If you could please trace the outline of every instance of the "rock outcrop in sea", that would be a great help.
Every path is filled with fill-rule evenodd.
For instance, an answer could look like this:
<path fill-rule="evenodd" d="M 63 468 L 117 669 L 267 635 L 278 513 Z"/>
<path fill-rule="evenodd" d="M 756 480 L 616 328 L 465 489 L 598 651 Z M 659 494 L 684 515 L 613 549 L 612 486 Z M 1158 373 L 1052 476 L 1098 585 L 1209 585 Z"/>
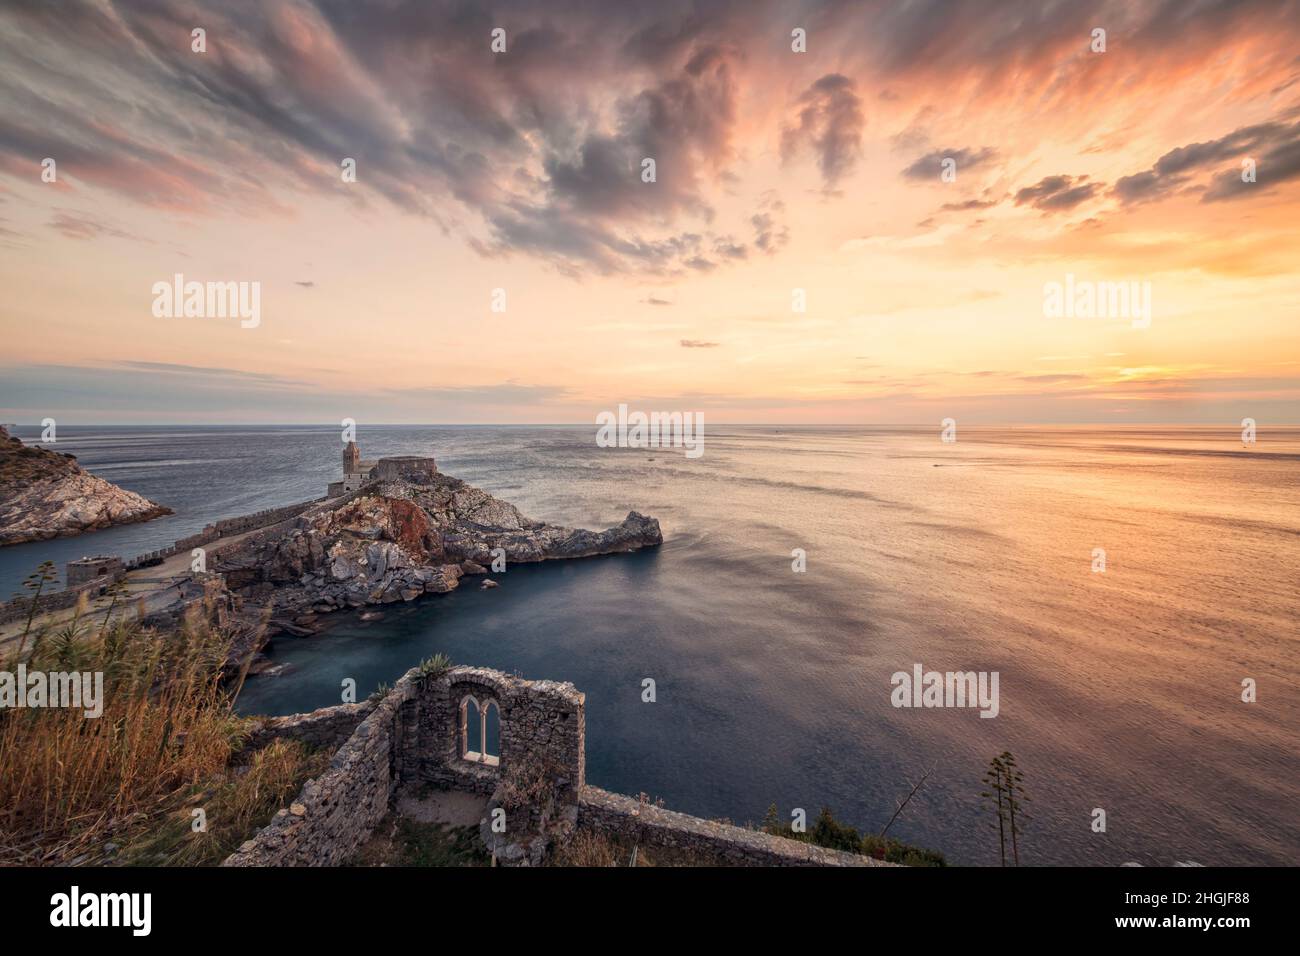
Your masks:
<path fill-rule="evenodd" d="M 396 480 L 371 482 L 358 493 L 322 503 L 291 522 L 222 549 L 210 569 L 223 575 L 227 589 L 280 616 L 309 610 L 319 612 L 412 600 L 424 594 L 455 590 L 464 575 L 482 575 L 502 553 L 508 565 L 633 551 L 663 543 L 658 520 L 631 511 L 621 524 L 599 532 L 561 527 L 526 518 L 512 505 L 458 479 L 439 473 Z"/>
<path fill-rule="evenodd" d="M 172 510 L 84 471 L 73 456 L 25 445 L 0 426 L 0 546 L 73 535 L 121 524 L 145 521 L 172 513 Z"/>

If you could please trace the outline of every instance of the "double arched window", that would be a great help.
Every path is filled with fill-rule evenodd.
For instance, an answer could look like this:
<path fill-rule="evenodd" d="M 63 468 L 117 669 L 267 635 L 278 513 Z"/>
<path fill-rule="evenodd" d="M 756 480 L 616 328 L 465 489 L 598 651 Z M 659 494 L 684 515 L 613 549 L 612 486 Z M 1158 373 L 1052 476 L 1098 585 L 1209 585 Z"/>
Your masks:
<path fill-rule="evenodd" d="M 460 753 L 463 759 L 491 766 L 500 765 L 500 714 L 498 705 L 494 700 L 486 699 L 481 703 L 473 695 L 468 695 L 461 701 L 459 739 Z"/>

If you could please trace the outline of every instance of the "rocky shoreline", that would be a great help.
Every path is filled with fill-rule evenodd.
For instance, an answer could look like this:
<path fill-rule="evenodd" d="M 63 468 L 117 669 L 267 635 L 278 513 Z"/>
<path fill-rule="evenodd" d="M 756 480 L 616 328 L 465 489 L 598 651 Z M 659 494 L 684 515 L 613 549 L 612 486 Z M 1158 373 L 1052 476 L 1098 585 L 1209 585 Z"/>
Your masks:
<path fill-rule="evenodd" d="M 323 502 L 299 516 L 217 552 L 207 569 L 219 575 L 227 592 L 247 609 L 259 608 L 270 617 L 269 637 L 279 632 L 305 637 L 321 627 L 315 616 L 341 610 L 412 601 L 426 594 L 446 593 L 458 587 L 465 576 L 486 576 L 495 561 L 510 565 L 635 551 L 663 543 L 658 520 L 632 511 L 620 524 L 602 531 L 566 528 L 527 518 L 512 505 L 453 477 L 436 473 L 407 479 L 371 482 L 357 493 Z"/>
<path fill-rule="evenodd" d="M 123 524 L 147 521 L 173 512 L 168 508 L 86 472 L 73 456 L 25 445 L 0 426 L 0 546 L 64 537 Z"/>

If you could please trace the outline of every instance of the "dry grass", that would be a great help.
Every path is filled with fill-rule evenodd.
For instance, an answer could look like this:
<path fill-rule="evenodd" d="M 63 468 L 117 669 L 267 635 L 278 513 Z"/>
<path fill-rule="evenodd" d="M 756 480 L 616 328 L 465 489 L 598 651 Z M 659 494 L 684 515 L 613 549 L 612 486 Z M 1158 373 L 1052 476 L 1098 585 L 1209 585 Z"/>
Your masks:
<path fill-rule="evenodd" d="M 26 446 L 18 439 L 9 437 L 6 433 L 0 431 L 0 487 L 21 485 L 71 471 L 76 465 L 75 459 L 71 456 L 53 452 L 39 447 Z"/>
<path fill-rule="evenodd" d="M 563 867 L 628 867 L 632 865 L 633 846 L 622 840 L 613 838 L 608 834 L 587 829 L 578 829 L 562 844 L 556 847 L 547 863 L 548 866 Z M 643 846 L 636 849 L 636 867 L 652 867 L 656 865 L 646 852 Z"/>
<path fill-rule="evenodd" d="M 226 770 L 219 782 L 197 787 L 179 809 L 167 815 L 131 842 L 122 854 L 122 862 L 131 865 L 214 865 L 233 852 L 259 826 L 263 825 L 300 790 L 306 780 L 324 771 L 328 763 L 328 754 L 312 751 L 298 741 L 276 740 L 253 755 L 247 766 Z M 202 809 L 204 828 L 195 830 L 195 809 Z"/>
<path fill-rule="evenodd" d="M 0 711 L 0 861 L 32 865 L 93 861 L 106 839 L 129 840 L 175 809 L 197 786 L 221 778 L 247 724 L 230 710 L 239 689 L 227 690 L 221 681 L 230 639 L 195 614 L 173 634 L 164 634 L 125 620 L 102 624 L 79 613 L 56 633 L 38 634 L 26 666 L 29 671 L 79 671 L 103 673 L 103 714 L 97 718 L 84 718 L 82 710 L 54 707 Z M 14 671 L 17 659 L 0 662 L 0 669 Z"/>

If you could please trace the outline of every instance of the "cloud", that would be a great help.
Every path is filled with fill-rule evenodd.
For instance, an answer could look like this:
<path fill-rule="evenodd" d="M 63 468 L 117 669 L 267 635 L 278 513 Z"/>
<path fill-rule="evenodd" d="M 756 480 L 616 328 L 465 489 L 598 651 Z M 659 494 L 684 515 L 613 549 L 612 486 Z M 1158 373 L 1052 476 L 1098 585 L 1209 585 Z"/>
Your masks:
<path fill-rule="evenodd" d="M 591 4 L 582 0 L 416 3 L 412 0 L 286 0 L 273 4 L 196 4 L 189 0 L 66 0 L 58 4 L 10 3 L 0 13 L 0 173 L 28 183 L 40 156 L 58 157 L 60 190 L 110 192 L 147 207 L 194 216 L 291 216 L 301 204 L 323 198 L 364 208 L 386 204 L 406 215 L 424 217 L 487 257 L 536 257 L 568 275 L 624 273 L 667 277 L 741 261 L 713 247 L 715 237 L 734 235 L 733 245 L 772 254 L 787 245 L 781 215 L 763 208 L 718 223 L 725 195 L 743 189 L 753 144 L 778 139 L 783 157 L 814 156 L 823 192 L 834 193 L 856 170 L 866 129 L 866 104 L 895 120 L 889 128 L 914 152 L 944 113 L 927 105 L 942 93 L 993 112 L 1035 88 L 1034 110 L 1070 110 L 1088 96 L 1152 93 L 1149 75 L 1178 78 L 1227 47 L 1268 77 L 1263 93 L 1294 73 L 1295 22 L 1256 0 L 1183 4 L 1105 0 L 1034 5 L 1008 0 L 841 0 L 665 1 L 654 4 Z M 1120 22 L 1142 61 L 1081 57 L 1088 31 L 1097 23 Z M 817 56 L 797 57 L 771 39 L 804 22 L 819 45 Z M 1099 186 L 1084 182 L 1038 202 L 1045 212 L 1088 199 Z M 209 34 L 208 52 L 193 54 L 186 39 L 198 10 Z M 485 39 L 498 21 L 509 30 L 509 53 L 493 56 Z M 987 149 L 951 150 L 962 169 L 988 160 Z M 344 156 L 358 160 L 358 181 L 344 185 L 338 173 Z M 1274 184 L 1289 176 L 1291 152 L 1273 155 Z M 1206 202 L 1237 196 L 1226 177 L 1205 193 Z M 741 116 L 743 89 L 773 101 Z M 642 183 L 639 164 L 648 156 L 657 163 L 657 182 Z M 1148 179 L 1124 184 L 1133 197 L 1156 188 Z"/>
<path fill-rule="evenodd" d="M 686 339 L 682 339 L 680 342 L 681 347 L 693 349 L 698 348 L 714 348 L 719 347 L 720 343 L 702 340 Z"/>
<path fill-rule="evenodd" d="M 337 421 L 343 414 L 370 421 L 499 420 L 503 414 L 522 415 L 531 409 L 572 399 L 572 389 L 563 385 L 527 384 L 511 381 L 477 385 L 404 388 L 338 388 L 281 375 L 228 368 L 145 361 L 91 365 L 36 364 L 0 366 L 0 405 L 14 415 L 75 414 L 84 420 L 130 420 L 152 422 L 167 420 L 196 421 Z"/>
<path fill-rule="evenodd" d="M 1243 181 L 1241 166 L 1222 171 L 1213 177 L 1201 197 L 1203 203 L 1248 198 L 1270 190 L 1280 184 L 1300 178 L 1300 123 L 1277 136 L 1272 144 L 1264 147 L 1264 152 L 1256 159 L 1256 181 L 1252 183 Z M 1265 144 L 1258 143 L 1256 149 Z"/>
<path fill-rule="evenodd" d="M 725 16 L 707 20 L 708 30 L 659 32 L 685 15 L 685 7 L 672 10 L 591 9 L 577 3 L 556 12 L 509 3 L 499 12 L 454 2 L 419 6 L 300 0 L 236 10 L 214 5 L 203 12 L 210 45 L 202 55 L 189 50 L 190 5 L 182 0 L 146 0 L 116 7 L 72 0 L 57 10 L 26 4 L 0 12 L 0 78 L 0 169 L 27 176 L 33 156 L 57 156 L 61 182 L 114 191 L 143 204 L 205 216 L 223 208 L 250 215 L 285 214 L 288 195 L 329 195 L 364 207 L 379 200 L 461 232 L 485 256 L 532 255 L 566 271 L 673 273 L 700 255 L 696 236 L 714 217 L 708 192 L 734 160 L 737 55 L 726 42 Z M 500 16 L 510 21 L 510 52 L 494 58 L 485 39 Z M 344 156 L 357 160 L 357 182 L 344 185 L 338 172 Z M 656 160 L 657 182 L 644 183 L 640 175 L 643 158 Z M 63 71 L 41 70 L 41 62 L 64 62 Z"/>
<path fill-rule="evenodd" d="M 224 367 L 197 366 L 179 363 L 168 363 L 149 361 L 127 361 L 112 362 L 112 367 L 128 370 L 157 373 L 182 374 L 195 377 L 236 379 L 241 382 L 254 382 L 278 386 L 301 385 L 306 383 L 275 374 L 251 372 Z"/>
<path fill-rule="evenodd" d="M 840 73 L 826 74 L 813 83 L 797 100 L 797 118 L 783 130 L 781 144 L 782 157 L 787 161 L 799 153 L 810 149 L 816 154 L 825 190 L 832 190 L 840 180 L 852 172 L 860 153 L 860 143 L 865 123 L 860 99 L 854 90 L 854 82 Z"/>
<path fill-rule="evenodd" d="M 1016 205 L 1030 205 L 1045 212 L 1068 211 L 1097 195 L 1103 188 L 1101 184 L 1096 182 L 1087 182 L 1088 176 L 1075 178 L 1067 175 L 1056 175 L 1046 177 L 1033 186 L 1023 188 L 1016 192 L 1014 201 Z"/>
<path fill-rule="evenodd" d="M 920 157 L 902 171 L 902 175 L 906 178 L 919 181 L 930 180 L 938 180 L 943 169 L 942 164 L 945 159 L 953 159 L 958 173 L 988 162 L 998 154 L 991 146 L 978 149 L 964 148 L 934 150 Z"/>
<path fill-rule="evenodd" d="M 47 225 L 68 238 L 82 240 L 104 237 L 127 239 L 144 242 L 152 242 L 110 224 L 103 222 L 88 214 L 71 212 L 66 210 L 57 210 Z"/>
<path fill-rule="evenodd" d="M 961 202 L 945 203 L 939 208 L 943 211 L 970 211 L 981 210 L 992 207 L 998 204 L 1000 200 L 989 200 L 972 199 Z"/>
<path fill-rule="evenodd" d="M 1290 124 L 1275 121 L 1242 127 L 1211 141 L 1194 143 L 1172 149 L 1161 156 L 1149 169 L 1118 179 L 1113 188 L 1114 195 L 1125 205 L 1131 206 L 1161 200 L 1185 190 L 1199 191 L 1203 202 L 1245 198 L 1268 190 L 1281 183 L 1300 177 L 1300 123 Z M 1257 166 L 1257 182 L 1243 182 L 1241 162 L 1247 158 L 1255 159 Z M 1197 178 L 1211 167 L 1217 167 L 1229 164 L 1206 181 Z"/>
<path fill-rule="evenodd" d="M 751 217 L 750 222 L 755 234 L 754 245 L 763 252 L 770 255 L 776 253 L 788 243 L 790 236 L 789 231 L 782 219 L 785 211 L 785 203 L 770 190 L 761 199 L 758 211 Z"/>
<path fill-rule="evenodd" d="M 511 381 L 499 384 L 476 386 L 434 386 L 383 390 L 383 394 L 406 399 L 435 400 L 439 401 L 454 400 L 459 404 L 514 405 L 542 404 L 561 400 L 570 396 L 573 392 L 566 386 L 538 385 L 526 385 Z"/>

